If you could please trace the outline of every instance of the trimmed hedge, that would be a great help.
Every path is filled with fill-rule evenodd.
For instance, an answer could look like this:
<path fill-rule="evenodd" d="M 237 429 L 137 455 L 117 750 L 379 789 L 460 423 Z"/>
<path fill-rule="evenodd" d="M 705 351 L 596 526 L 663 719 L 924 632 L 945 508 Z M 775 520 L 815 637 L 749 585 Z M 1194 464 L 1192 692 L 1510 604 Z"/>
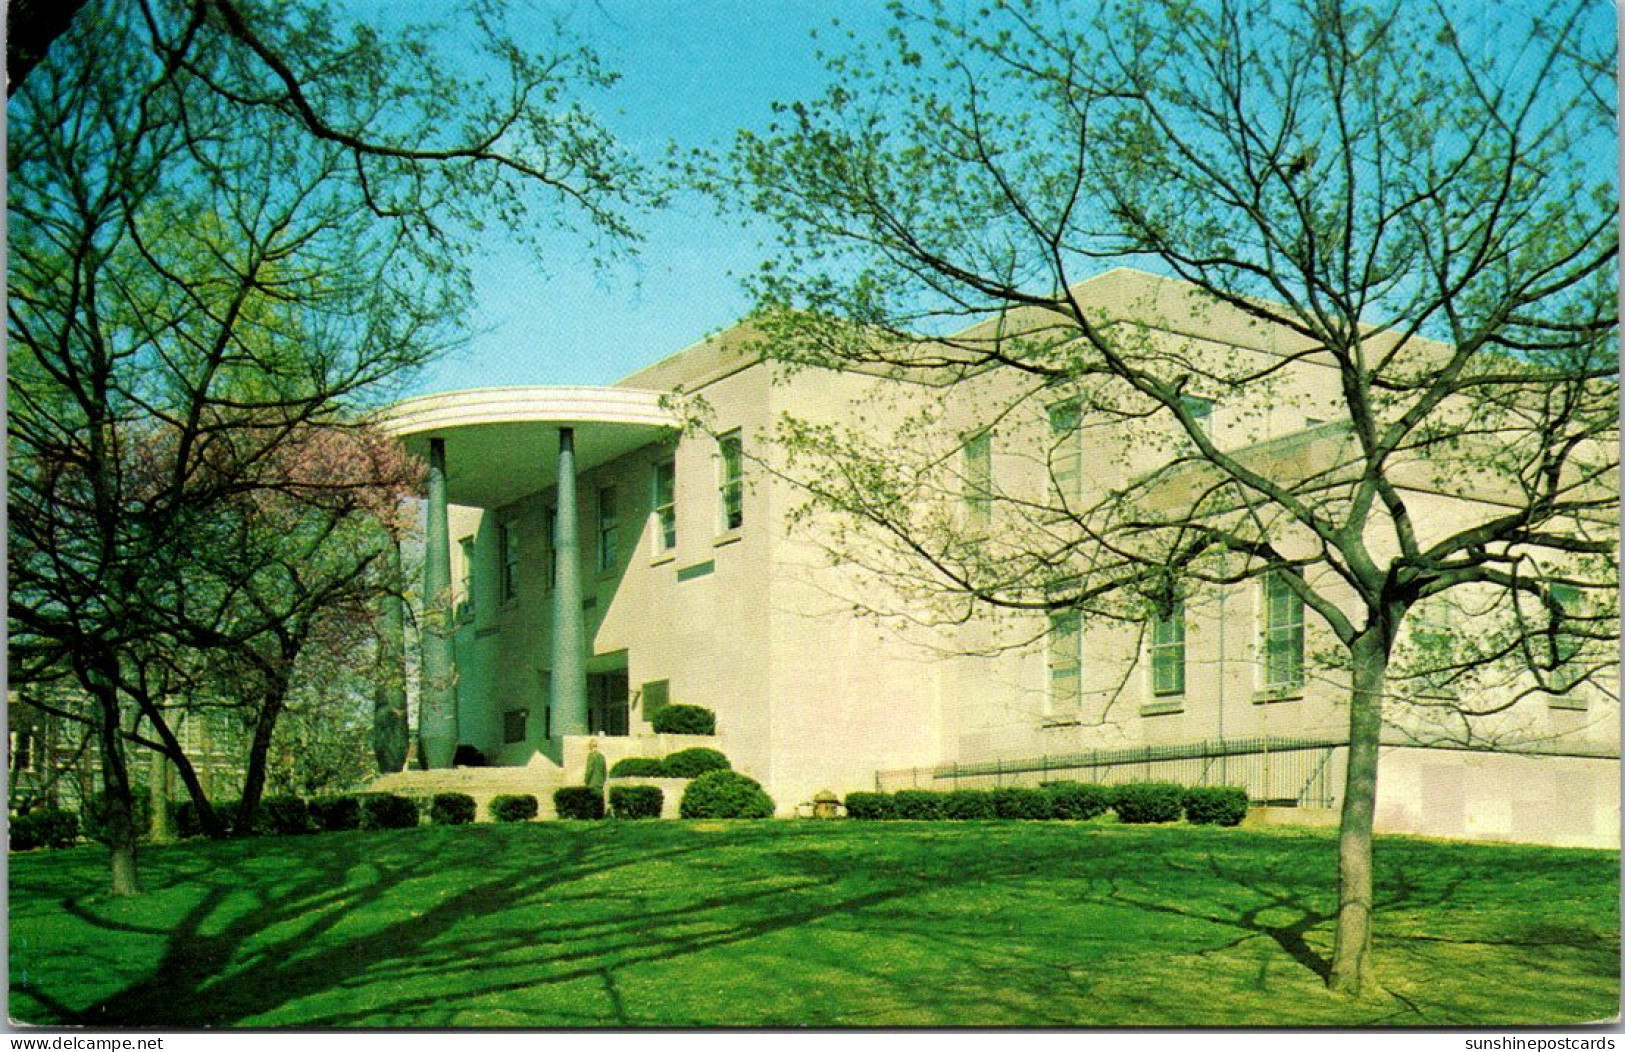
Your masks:
<path fill-rule="evenodd" d="M 1122 822 L 1132 824 L 1162 823 L 1177 821 L 1183 813 L 1184 789 L 1175 783 L 1145 782 L 1119 785 L 1114 792 L 1113 808 Z"/>
<path fill-rule="evenodd" d="M 493 797 L 488 806 L 489 813 L 496 822 L 503 823 L 524 822 L 534 819 L 539 812 L 539 805 L 535 796 L 530 794 L 504 794 Z"/>
<path fill-rule="evenodd" d="M 661 777 L 663 769 L 663 762 L 660 758 L 644 757 L 628 757 L 617 761 L 608 772 L 610 777 Z"/>
<path fill-rule="evenodd" d="M 584 786 L 568 786 L 557 789 L 554 793 L 554 805 L 558 818 L 573 820 L 597 820 L 605 817 L 604 797 L 599 790 Z"/>
<path fill-rule="evenodd" d="M 1025 787 L 1008 786 L 992 789 L 990 796 L 998 818 L 1009 820 L 1048 820 L 1054 818 L 1054 808 L 1050 797 L 1040 789 Z"/>
<path fill-rule="evenodd" d="M 428 814 L 431 823 L 437 825 L 459 825 L 473 823 L 477 809 L 474 799 L 466 794 L 453 792 L 433 795 Z"/>
<path fill-rule="evenodd" d="M 689 783 L 681 800 L 679 810 L 681 817 L 686 819 L 707 818 L 771 818 L 774 812 L 773 801 L 755 780 L 731 770 L 718 770 L 703 774 Z"/>
<path fill-rule="evenodd" d="M 609 806 L 615 818 L 631 820 L 653 818 L 660 818 L 664 799 L 661 789 L 655 786 L 614 786 L 609 789 Z"/>
<path fill-rule="evenodd" d="M 1049 796 L 1052 814 L 1055 819 L 1080 821 L 1092 819 L 1111 809 L 1115 795 L 1112 787 L 1094 784 L 1067 781 L 1045 783 L 1039 788 Z"/>
<path fill-rule="evenodd" d="M 942 818 L 942 794 L 930 791 L 910 789 L 900 790 L 893 795 L 893 818 L 901 820 L 938 820 Z"/>
<path fill-rule="evenodd" d="M 714 770 L 731 770 L 731 764 L 724 754 L 714 749 L 702 747 L 694 747 L 677 751 L 663 758 L 660 762 L 660 776 L 675 778 L 694 778 Z"/>
<path fill-rule="evenodd" d="M 893 800 L 889 794 L 877 792 L 849 792 L 844 801 L 847 817 L 858 820 L 883 820 L 891 818 L 893 813 Z"/>
<path fill-rule="evenodd" d="M 386 793 L 370 793 L 359 796 L 361 811 L 361 828 L 365 830 L 375 830 L 413 828 L 419 824 L 420 815 L 416 804 L 410 799 Z"/>
<path fill-rule="evenodd" d="M 57 848 L 69 846 L 77 840 L 79 824 L 78 818 L 74 813 L 56 808 L 47 807 L 12 817 L 9 823 L 9 845 L 11 850 L 30 850 L 40 848 Z"/>
<path fill-rule="evenodd" d="M 715 731 L 715 714 L 710 710 L 701 706 L 678 704 L 664 706 L 656 712 L 650 720 L 655 733 L 683 735 L 713 735 Z"/>
<path fill-rule="evenodd" d="M 361 803 L 357 797 L 350 795 L 316 797 L 309 802 L 308 809 L 313 823 L 320 831 L 333 832 L 354 830 L 361 827 Z"/>
<path fill-rule="evenodd" d="M 942 817 L 951 820 L 987 820 L 999 817 L 994 795 L 984 790 L 964 789 L 946 792 L 941 794 L 940 808 Z"/>
<path fill-rule="evenodd" d="M 79 830 L 85 837 L 106 844 L 107 840 L 106 820 L 108 812 L 106 794 L 98 792 L 82 802 L 78 820 Z M 144 791 L 137 791 L 132 800 L 132 819 L 138 839 L 146 839 L 150 833 L 151 823 L 150 796 Z"/>
<path fill-rule="evenodd" d="M 1233 787 L 1192 787 L 1184 792 L 1183 807 L 1187 820 L 1194 824 L 1215 824 L 1225 826 L 1237 826 L 1246 817 L 1249 801 L 1247 793 L 1244 789 Z"/>
<path fill-rule="evenodd" d="M 294 796 L 270 796 L 262 799 L 256 822 L 256 833 L 262 829 L 271 835 L 299 835 L 316 831 L 307 800 Z"/>

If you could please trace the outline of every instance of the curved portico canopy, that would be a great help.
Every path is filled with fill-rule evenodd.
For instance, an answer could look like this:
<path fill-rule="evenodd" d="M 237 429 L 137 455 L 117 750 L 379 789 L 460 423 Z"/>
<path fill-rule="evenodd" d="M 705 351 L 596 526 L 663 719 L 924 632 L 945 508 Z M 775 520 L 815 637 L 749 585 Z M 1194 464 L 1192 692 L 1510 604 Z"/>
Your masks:
<path fill-rule="evenodd" d="M 421 755 L 431 769 L 451 766 L 460 737 L 454 649 L 449 625 L 452 611 L 448 503 L 492 510 L 556 485 L 553 549 L 555 555 L 550 676 L 553 737 L 560 738 L 587 733 L 586 654 L 576 498 L 576 473 L 608 462 L 677 430 L 680 421 L 655 392 L 621 388 L 549 386 L 475 389 L 413 398 L 394 405 L 378 422 L 429 462 L 425 521 L 424 600 L 419 727 Z"/>
<path fill-rule="evenodd" d="M 488 509 L 499 507 L 554 484 L 557 479 L 558 431 L 567 427 L 574 432 L 577 470 L 588 470 L 676 431 L 681 424 L 675 412 L 664 406 L 659 392 L 614 387 L 524 386 L 473 389 L 415 397 L 396 404 L 381 417 L 380 426 L 401 438 L 409 452 L 427 458 L 431 439 L 442 439 L 445 450 L 447 499 L 454 504 Z"/>

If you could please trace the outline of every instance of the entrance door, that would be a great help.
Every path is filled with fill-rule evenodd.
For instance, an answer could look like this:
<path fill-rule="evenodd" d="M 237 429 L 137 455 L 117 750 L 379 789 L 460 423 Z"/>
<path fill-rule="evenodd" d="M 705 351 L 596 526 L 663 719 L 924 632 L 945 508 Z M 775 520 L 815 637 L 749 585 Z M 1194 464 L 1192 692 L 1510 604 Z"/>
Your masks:
<path fill-rule="evenodd" d="M 629 727 L 629 683 L 627 670 L 622 669 L 588 674 L 588 699 L 589 733 L 612 736 L 627 736 Z"/>

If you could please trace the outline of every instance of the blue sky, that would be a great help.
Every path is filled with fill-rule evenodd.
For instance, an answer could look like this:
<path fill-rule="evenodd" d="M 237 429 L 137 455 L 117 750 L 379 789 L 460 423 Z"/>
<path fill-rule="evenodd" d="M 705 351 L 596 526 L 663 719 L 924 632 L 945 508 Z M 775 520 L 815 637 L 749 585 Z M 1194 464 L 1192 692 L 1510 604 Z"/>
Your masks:
<path fill-rule="evenodd" d="M 476 267 L 477 301 L 469 344 L 430 368 L 413 387 L 418 393 L 509 384 L 606 384 L 671 354 L 738 320 L 750 307 L 740 281 L 763 257 L 764 234 L 717 217 L 708 202 L 688 196 L 640 223 L 647 238 L 636 261 L 597 272 L 589 263 L 582 240 L 560 235 L 546 260 L 496 245 Z M 736 128 L 766 124 L 771 101 L 813 96 L 825 81 L 812 31 L 829 36 L 831 19 L 840 19 L 842 32 L 874 33 L 891 21 L 879 0 L 537 0 L 535 21 L 540 31 L 555 14 L 623 77 L 618 85 L 591 100 L 624 144 L 650 160 L 661 158 L 671 140 L 684 147 L 727 143 Z"/>

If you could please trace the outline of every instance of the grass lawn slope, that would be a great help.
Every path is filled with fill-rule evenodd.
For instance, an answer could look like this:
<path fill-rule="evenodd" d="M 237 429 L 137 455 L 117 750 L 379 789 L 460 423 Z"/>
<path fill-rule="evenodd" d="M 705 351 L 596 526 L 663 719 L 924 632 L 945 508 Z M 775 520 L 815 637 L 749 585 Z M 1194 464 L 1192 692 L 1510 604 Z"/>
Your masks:
<path fill-rule="evenodd" d="M 1619 997 L 1618 853 L 1380 838 L 1376 944 L 1380 990 L 1364 1001 L 1345 1000 L 1324 990 L 1335 900 L 1335 839 L 1328 833 L 1089 824 L 778 822 L 483 825 L 177 845 L 143 852 L 144 895 L 121 901 L 104 895 L 105 853 L 95 847 L 11 857 L 11 1017 L 25 1023 L 180 1029 L 208 1026 L 390 1027 L 1388 1025 L 1570 1024 L 1615 1016 Z"/>

